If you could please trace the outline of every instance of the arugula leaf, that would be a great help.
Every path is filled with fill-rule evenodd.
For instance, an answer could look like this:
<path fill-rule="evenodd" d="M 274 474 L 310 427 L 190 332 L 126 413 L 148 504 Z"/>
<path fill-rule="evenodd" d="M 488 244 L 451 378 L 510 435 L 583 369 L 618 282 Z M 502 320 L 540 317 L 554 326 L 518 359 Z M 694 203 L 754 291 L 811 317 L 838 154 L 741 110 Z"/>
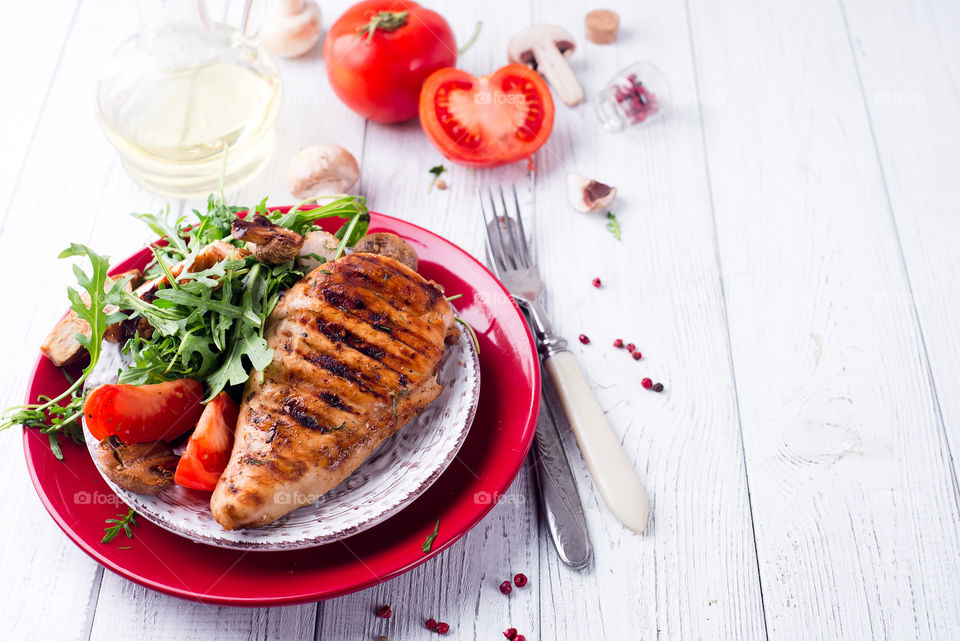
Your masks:
<path fill-rule="evenodd" d="M 57 398 L 39 398 L 36 404 L 9 408 L 0 419 L 0 430 L 15 424 L 37 427 L 49 435 L 53 453 L 60 459 L 59 437 L 64 434 L 82 443 L 79 421 L 83 404 L 82 384 L 99 360 L 104 332 L 108 326 L 127 318 L 143 318 L 153 329 L 149 336 L 135 335 L 121 347 L 132 364 L 120 371 L 120 383 L 147 384 L 187 377 L 205 382 L 211 398 L 228 386 L 244 384 L 252 368 L 263 372 L 274 356 L 264 337 L 264 328 L 283 291 L 305 275 L 292 261 L 280 266 L 262 265 L 252 257 L 227 259 L 195 273 L 184 270 L 175 277 L 173 265 L 181 262 L 192 264 L 195 257 L 212 242 L 220 240 L 241 248 L 244 242 L 231 237 L 231 226 L 237 214 L 250 208 L 227 205 L 221 193 L 208 197 L 206 213 L 193 212 L 198 222 L 190 225 L 184 217 L 171 221 L 168 209 L 155 214 L 133 214 L 167 242 L 153 244 L 154 259 L 146 272 L 148 278 L 165 277 L 149 301 L 123 289 L 124 280 L 105 289 L 109 261 L 82 245 L 71 245 L 60 257 L 85 256 L 93 267 L 89 274 L 74 266 L 79 289 L 67 290 L 71 309 L 92 328 L 90 336 L 76 336 L 92 357 L 82 376 Z M 363 197 L 337 195 L 320 205 L 301 211 L 307 200 L 286 213 L 268 211 L 266 198 L 253 209 L 279 224 L 303 234 L 315 228 L 314 220 L 332 217 L 345 219 L 335 236 L 340 240 L 338 255 L 365 235 L 370 216 Z M 111 304 L 126 312 L 109 311 Z"/>
<path fill-rule="evenodd" d="M 117 518 L 110 519 L 106 519 L 105 522 L 108 526 L 104 528 L 105 534 L 100 543 L 106 544 L 114 540 L 119 533 L 123 531 L 127 538 L 133 538 L 133 533 L 130 526 L 138 527 L 135 518 L 135 509 L 130 509 L 126 516 L 122 513 L 117 514 Z"/>
<path fill-rule="evenodd" d="M 446 172 L 446 168 L 442 165 L 438 165 L 429 169 L 429 173 L 433 174 L 433 178 L 430 183 L 428 187 L 428 193 L 430 192 L 436 183 L 442 173 Z M 475 39 L 476 33 L 474 37 Z"/>
<path fill-rule="evenodd" d="M 168 221 L 169 213 L 169 204 L 162 214 L 144 214 L 133 213 L 132 216 L 147 224 L 151 230 L 163 239 L 167 240 L 169 249 L 176 252 L 182 258 L 186 256 L 188 252 L 187 245 L 183 238 L 180 226 L 182 219 L 176 221 L 172 224 Z"/>
<path fill-rule="evenodd" d="M 231 339 L 230 349 L 225 359 L 219 368 L 206 377 L 210 392 L 204 402 L 211 400 L 221 391 L 229 385 L 239 385 L 246 382 L 249 376 L 242 359 L 246 355 L 254 369 L 261 371 L 271 363 L 273 358 L 273 350 L 268 347 L 265 339 L 257 333 L 244 332 L 241 330 L 236 332 Z"/>
<path fill-rule="evenodd" d="M 614 212 L 608 211 L 606 215 L 607 221 L 605 226 L 608 231 L 615 236 L 616 240 L 621 240 L 621 230 L 619 222 Z"/>
<path fill-rule="evenodd" d="M 314 221 L 325 218 L 336 217 L 342 218 L 348 222 L 360 216 L 369 215 L 364 197 L 344 195 L 329 196 L 335 200 L 304 211 L 300 211 L 300 205 L 305 204 L 306 201 L 292 208 L 286 213 L 278 211 L 269 212 L 266 216 L 271 222 L 293 230 L 303 235 L 314 229 Z"/>
<path fill-rule="evenodd" d="M 103 337 L 108 326 L 127 318 L 126 314 L 118 311 L 107 313 L 107 305 L 121 303 L 123 295 L 123 287 L 130 278 L 118 279 L 105 291 L 110 258 L 97 254 L 84 245 L 73 244 L 59 255 L 60 259 L 78 256 L 86 256 L 92 265 L 89 275 L 77 265 L 73 265 L 73 272 L 83 293 L 71 287 L 67 289 L 70 308 L 81 319 L 87 322 L 90 328 L 90 335 L 76 334 L 75 338 L 90 353 L 89 363 L 78 378 L 62 393 L 54 398 L 40 397 L 37 403 L 9 408 L 0 421 L 0 430 L 19 424 L 40 428 L 49 435 L 51 447 L 56 457 L 62 460 L 63 456 L 59 446 L 58 433 L 66 433 L 76 442 L 79 435 L 77 420 L 82 412 L 83 396 L 79 391 L 84 381 L 96 366 L 100 356 Z M 69 398 L 65 406 L 61 404 Z"/>
<path fill-rule="evenodd" d="M 369 222 L 369 214 L 365 213 L 354 217 L 338 229 L 334 236 L 341 241 L 335 254 L 334 259 L 339 258 L 344 253 L 346 247 L 355 245 L 366 233 Z"/>
<path fill-rule="evenodd" d="M 440 518 L 437 518 L 435 524 L 433 532 L 427 536 L 422 546 L 422 551 L 425 553 L 429 553 L 436 538 L 438 534 L 440 522 Z"/>

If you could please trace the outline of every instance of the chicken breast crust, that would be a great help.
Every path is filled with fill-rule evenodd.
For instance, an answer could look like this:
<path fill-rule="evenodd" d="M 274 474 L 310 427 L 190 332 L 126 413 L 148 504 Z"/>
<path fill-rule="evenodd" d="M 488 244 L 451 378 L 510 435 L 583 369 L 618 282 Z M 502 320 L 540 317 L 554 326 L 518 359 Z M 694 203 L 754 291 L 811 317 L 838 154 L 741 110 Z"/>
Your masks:
<path fill-rule="evenodd" d="M 287 291 L 268 320 L 265 336 L 275 356 L 262 375 L 254 370 L 245 386 L 231 459 L 211 498 L 212 514 L 225 529 L 251 528 L 266 525 L 299 507 L 314 502 L 349 476 L 380 444 L 416 416 L 442 392 L 435 375 L 445 350 L 445 339 L 454 333 L 454 312 L 441 287 L 390 257 L 358 252 L 319 266 Z"/>

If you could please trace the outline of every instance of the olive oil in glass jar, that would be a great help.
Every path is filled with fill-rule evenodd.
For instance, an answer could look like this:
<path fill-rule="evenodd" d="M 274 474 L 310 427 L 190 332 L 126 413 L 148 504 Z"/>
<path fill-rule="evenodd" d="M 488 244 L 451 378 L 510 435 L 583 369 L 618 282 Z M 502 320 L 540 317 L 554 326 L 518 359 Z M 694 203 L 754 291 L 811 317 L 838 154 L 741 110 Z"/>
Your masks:
<path fill-rule="evenodd" d="M 281 81 L 273 60 L 239 29 L 211 21 L 201 0 L 145 0 L 141 1 L 141 31 L 118 48 L 106 66 L 97 88 L 98 120 L 103 132 L 119 153 L 125 168 L 134 180 L 154 193 L 181 198 L 205 195 L 216 190 L 224 173 L 224 188 L 235 187 L 249 179 L 269 160 L 275 145 L 275 126 L 281 99 Z"/>

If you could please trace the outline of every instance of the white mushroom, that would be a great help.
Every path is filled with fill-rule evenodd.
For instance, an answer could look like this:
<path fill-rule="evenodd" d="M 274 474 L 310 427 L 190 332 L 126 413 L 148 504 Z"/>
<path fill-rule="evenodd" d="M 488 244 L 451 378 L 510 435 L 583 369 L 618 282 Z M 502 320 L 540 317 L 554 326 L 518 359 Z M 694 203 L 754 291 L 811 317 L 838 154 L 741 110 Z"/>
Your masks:
<path fill-rule="evenodd" d="M 307 147 L 294 157 L 288 169 L 288 187 L 296 199 L 301 200 L 323 195 L 346 193 L 359 180 L 359 167 L 356 160 L 350 152 L 340 146 L 331 144 L 321 144 Z"/>
<path fill-rule="evenodd" d="M 296 260 L 297 267 L 310 271 L 327 261 L 333 260 L 340 242 L 333 234 L 320 230 L 305 233 L 303 244 L 299 251 L 299 256 Z"/>
<path fill-rule="evenodd" d="M 613 187 L 571 172 L 567 177 L 568 195 L 572 206 L 578 211 L 585 213 L 598 212 L 607 208 L 616 197 L 617 189 Z"/>
<path fill-rule="evenodd" d="M 271 0 L 266 7 L 264 21 L 260 31 L 261 45 L 269 52 L 279 57 L 292 58 L 305 54 L 315 46 L 322 34 L 320 9 L 315 0 Z"/>
<path fill-rule="evenodd" d="M 584 93 L 565 58 L 572 54 L 575 49 L 575 42 L 571 34 L 561 27 L 554 25 L 533 25 L 525 29 L 511 39 L 508 48 L 508 55 L 511 62 L 527 65 L 544 76 L 560 97 L 569 106 L 576 105 L 584 99 Z"/>

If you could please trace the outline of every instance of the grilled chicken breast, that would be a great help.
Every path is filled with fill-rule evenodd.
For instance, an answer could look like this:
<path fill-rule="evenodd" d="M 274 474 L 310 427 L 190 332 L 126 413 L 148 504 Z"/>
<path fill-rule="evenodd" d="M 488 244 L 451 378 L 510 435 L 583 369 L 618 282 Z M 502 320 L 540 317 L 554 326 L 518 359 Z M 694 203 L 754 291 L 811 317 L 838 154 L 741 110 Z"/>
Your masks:
<path fill-rule="evenodd" d="M 263 526 L 303 505 L 310 504 L 344 480 L 383 442 L 419 413 L 441 393 L 435 375 L 445 348 L 445 339 L 454 333 L 454 313 L 441 288 L 390 257 L 358 252 L 320 266 L 287 291 L 268 320 L 265 336 L 275 356 L 262 375 L 254 370 L 245 388 L 231 458 L 211 497 L 211 511 L 225 530 Z"/>

